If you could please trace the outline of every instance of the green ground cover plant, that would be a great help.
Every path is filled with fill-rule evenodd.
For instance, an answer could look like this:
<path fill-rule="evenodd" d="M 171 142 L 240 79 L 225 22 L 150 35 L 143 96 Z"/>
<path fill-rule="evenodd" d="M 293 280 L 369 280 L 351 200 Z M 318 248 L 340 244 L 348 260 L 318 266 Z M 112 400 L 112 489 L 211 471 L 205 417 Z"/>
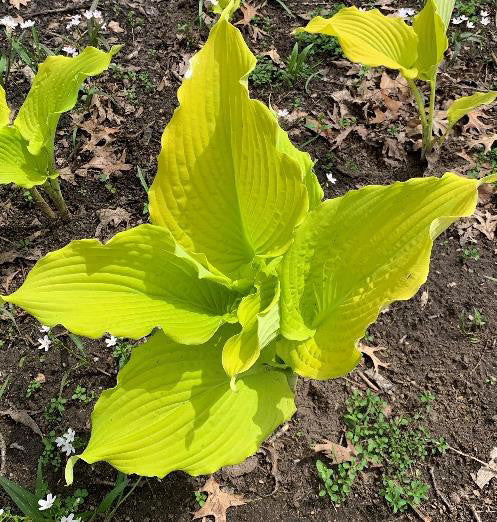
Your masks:
<path fill-rule="evenodd" d="M 454 0 L 427 0 L 423 9 L 414 17 L 412 25 L 408 25 L 402 18 L 383 15 L 378 9 L 363 11 L 355 7 L 344 8 L 329 19 L 318 16 L 311 20 L 307 26 L 296 31 L 329 35 L 337 37 L 345 55 L 350 61 L 373 67 L 380 66 L 398 70 L 406 80 L 417 103 L 422 127 L 422 155 L 424 156 L 436 146 L 443 144 L 458 121 L 471 111 L 483 105 L 493 102 L 497 97 L 497 91 L 479 92 L 457 99 L 450 104 L 447 110 L 448 126 L 444 134 L 440 138 L 433 137 L 433 127 L 435 111 L 437 79 L 438 69 L 448 48 L 447 31 L 454 7 Z M 416 81 L 427 82 L 429 87 L 429 99 L 427 103 Z"/>
<path fill-rule="evenodd" d="M 179 106 L 163 133 L 157 174 L 148 194 L 151 223 L 121 232 L 105 244 L 93 239 L 74 241 L 38 261 L 20 288 L 0 301 L 17 305 L 50 327 L 60 324 L 75 334 L 97 339 L 104 334 L 147 341 L 132 349 L 131 358 L 119 372 L 117 386 L 103 393 L 94 407 L 91 439 L 83 452 L 68 459 L 65 479 L 72 484 L 75 463 L 79 458 L 89 464 L 104 460 L 125 474 L 162 477 L 175 469 L 194 475 L 207 474 L 251 456 L 276 427 L 291 418 L 295 411 L 294 388 L 296 376 L 323 380 L 341 376 L 352 370 L 361 359 L 357 344 L 382 309 L 394 301 L 410 299 L 427 279 L 433 240 L 459 217 L 471 215 L 476 208 L 480 184 L 495 181 L 496 175 L 478 180 L 447 173 L 441 178 L 419 178 L 386 186 L 369 186 L 323 202 L 323 193 L 314 172 L 312 157 L 293 146 L 271 109 L 248 95 L 248 78 L 256 63 L 239 30 L 228 21 L 238 2 L 223 2 L 224 10 L 202 49 L 193 57 L 178 93 Z"/>

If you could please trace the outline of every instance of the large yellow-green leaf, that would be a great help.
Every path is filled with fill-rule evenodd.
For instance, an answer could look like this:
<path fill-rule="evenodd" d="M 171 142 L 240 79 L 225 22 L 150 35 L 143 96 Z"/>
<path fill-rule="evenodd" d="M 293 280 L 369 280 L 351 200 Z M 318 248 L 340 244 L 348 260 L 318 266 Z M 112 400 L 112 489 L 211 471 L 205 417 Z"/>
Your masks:
<path fill-rule="evenodd" d="M 461 118 L 475 109 L 483 105 L 489 104 L 497 99 L 497 91 L 490 91 L 485 93 L 481 92 L 477 92 L 470 96 L 462 97 L 452 102 L 447 111 L 447 115 L 450 127 L 452 126 Z"/>
<path fill-rule="evenodd" d="M 15 127 L 4 126 L 0 128 L 0 184 L 5 184 L 12 183 L 25 188 L 31 188 L 36 185 L 41 185 L 47 180 L 48 155 L 43 150 L 39 155 L 35 156 L 29 153 L 26 142 Z"/>
<path fill-rule="evenodd" d="M 4 88 L 0 85 L 0 128 L 9 124 L 10 110 L 7 103 L 6 96 Z"/>
<path fill-rule="evenodd" d="M 228 376 L 233 377 L 247 370 L 253 366 L 259 357 L 261 350 L 271 342 L 277 335 L 279 331 L 279 307 L 280 287 L 278 278 L 274 275 L 267 275 L 261 272 L 255 286 L 255 291 L 242 299 L 237 312 L 238 320 L 242 327 L 242 331 L 229 339 L 223 348 L 222 357 L 222 364 Z"/>
<path fill-rule="evenodd" d="M 319 16 L 310 21 L 308 25 L 302 30 L 312 33 L 319 33 L 336 36 L 339 41 L 344 53 L 349 60 L 369 66 L 384 66 L 388 68 L 400 70 L 406 78 L 415 78 L 418 72 L 416 67 L 418 38 L 413 28 L 405 23 L 401 18 L 385 16 L 378 10 L 361 11 L 355 7 L 341 9 L 336 15 L 326 20 Z"/>
<path fill-rule="evenodd" d="M 285 339 L 278 341 L 277 352 L 299 375 L 320 379 L 342 375 L 353 368 L 360 358 L 356 345 L 363 336 L 367 327 L 376 319 L 381 308 L 394 300 L 410 299 L 427 278 L 433 239 L 459 217 L 470 215 L 475 209 L 479 182 L 448 173 L 442 178 L 413 179 L 407 182 L 384 186 L 369 186 L 324 203 L 309 215 L 296 232 L 295 241 L 284 257 L 281 272 L 281 332 Z"/>
<path fill-rule="evenodd" d="M 3 299 L 24 309 L 48 326 L 61 324 L 74 333 L 93 338 L 101 337 L 105 332 L 118 336 L 138 339 L 150 333 L 155 327 L 159 327 L 172 338 L 186 344 L 195 344 L 207 341 L 224 321 L 236 321 L 236 314 L 232 310 L 236 305 L 238 294 L 228 289 L 177 246 L 169 232 L 160 227 L 149 225 L 143 225 L 118 234 L 105 245 L 94 239 L 74 241 L 60 250 L 51 253 L 36 263 L 23 284 L 17 291 Z"/>
<path fill-rule="evenodd" d="M 149 193 L 151 218 L 153 222 L 170 230 L 177 241 L 189 252 L 205 255 L 209 263 L 233 279 L 249 275 L 251 265 L 257 258 L 274 257 L 282 254 L 289 246 L 295 226 L 301 222 L 308 208 L 308 197 L 304 180 L 308 173 L 289 151 L 290 144 L 282 144 L 281 130 L 273 113 L 260 102 L 249 98 L 247 79 L 256 62 L 239 31 L 229 23 L 225 12 L 212 30 L 204 47 L 191 59 L 191 66 L 178 92 L 179 106 L 163 135 L 157 175 Z"/>
<path fill-rule="evenodd" d="M 51 154 L 57 124 L 61 114 L 71 109 L 76 104 L 78 92 L 83 82 L 87 77 L 96 75 L 107 69 L 114 54 L 118 52 L 121 46 L 114 46 L 108 53 L 104 52 L 92 47 L 88 47 L 76 57 L 56 56 L 49 56 L 39 67 L 34 79 L 30 90 L 14 122 L 24 139 L 29 142 L 28 149 L 31 154 L 38 155 L 43 147 Z"/>
<path fill-rule="evenodd" d="M 448 47 L 448 42 L 445 25 L 438 11 L 435 0 L 427 0 L 424 9 L 414 18 L 413 27 L 418 37 L 418 62 L 417 60 L 418 76 L 423 80 L 428 81 L 433 80 L 437 70 L 438 66 L 442 60 L 444 54 Z"/>
<path fill-rule="evenodd" d="M 212 11 L 216 13 L 221 13 L 225 10 L 225 15 L 229 19 L 233 14 L 240 6 L 240 0 L 217 0 L 217 3 L 213 2 L 214 6 Z"/>
<path fill-rule="evenodd" d="M 92 417 L 92 434 L 87 447 L 81 455 L 70 460 L 66 469 L 66 481 L 72 483 L 74 462 L 78 457 L 89 463 L 104 460 L 124 473 L 163 477 L 173 470 L 182 470 L 192 475 L 210 474 L 223 466 L 237 464 L 256 451 L 267 436 L 279 425 L 290 418 L 295 411 L 293 396 L 285 373 L 262 365 L 255 366 L 237 381 L 237 392 L 231 391 L 229 378 L 224 372 L 219 355 L 223 343 L 232 332 L 232 328 L 224 327 L 205 345 L 184 347 L 169 340 L 161 333 L 157 333 L 146 343 L 134 349 L 129 363 L 119 372 L 117 388 L 105 391 L 97 402 Z"/>
<path fill-rule="evenodd" d="M 455 3 L 455 0 L 434 0 L 437 7 L 438 12 L 444 23 L 445 30 L 446 32 L 450 23 Z"/>

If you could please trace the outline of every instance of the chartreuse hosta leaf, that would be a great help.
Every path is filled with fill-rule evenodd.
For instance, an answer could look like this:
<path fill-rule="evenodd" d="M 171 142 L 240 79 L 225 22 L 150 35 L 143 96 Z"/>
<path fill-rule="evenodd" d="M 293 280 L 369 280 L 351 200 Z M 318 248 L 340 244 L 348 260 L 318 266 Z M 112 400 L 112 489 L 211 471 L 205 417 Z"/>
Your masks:
<path fill-rule="evenodd" d="M 442 60 L 444 54 L 448 47 L 448 39 L 446 35 L 446 27 L 439 13 L 435 0 L 427 0 L 425 5 L 421 12 L 414 18 L 413 27 L 418 37 L 418 56 L 417 67 L 419 71 L 418 76 L 425 81 L 432 81 L 435 77 L 438 66 Z"/>
<path fill-rule="evenodd" d="M 177 245 L 168 231 L 152 225 L 143 225 L 118 234 L 105 245 L 94 239 L 74 241 L 60 250 L 51 253 L 36 263 L 23 284 L 17 291 L 3 299 L 24 309 L 48 326 L 61 324 L 74 333 L 93 338 L 99 338 L 106 332 L 119 336 L 137 339 L 149 334 L 154 327 L 161 327 L 171 338 L 186 344 L 196 344 L 207 341 L 223 322 L 236 322 L 236 305 L 239 295 L 222 284 L 224 281 L 211 275 Z"/>
<path fill-rule="evenodd" d="M 405 23 L 401 18 L 385 16 L 378 10 L 361 11 L 355 7 L 343 8 L 331 18 L 325 19 L 319 16 L 310 21 L 308 25 L 301 30 L 311 33 L 321 33 L 337 37 L 345 55 L 349 60 L 369 66 L 384 66 L 388 68 L 400 70 L 405 77 L 411 79 L 416 77 L 418 73 L 416 65 L 418 38 L 414 29 Z"/>
<path fill-rule="evenodd" d="M 220 14 L 226 9 L 228 10 L 226 14 L 228 18 L 232 16 L 235 11 L 240 7 L 240 0 L 216 0 L 218 1 L 212 2 L 213 6 L 213 12 Z"/>
<path fill-rule="evenodd" d="M 238 463 L 256 451 L 267 436 L 279 425 L 292 416 L 295 411 L 294 397 L 284 371 L 258 364 L 237 380 L 237 392 L 232 391 L 229 378 L 222 367 L 219 355 L 225 341 L 233 332 L 232 326 L 225 326 L 205 345 L 187 347 L 173 342 L 161 332 L 157 333 L 146 343 L 135 348 L 128 364 L 120 371 L 116 388 L 105 391 L 97 402 L 92 417 L 92 433 L 88 445 L 82 454 L 71 458 L 66 469 L 66 481 L 72 483 L 74 463 L 79 457 L 88 463 L 104 460 L 125 473 L 162 477 L 174 470 L 182 470 L 192 475 L 209 474 L 223 466 Z"/>
<path fill-rule="evenodd" d="M 248 370 L 258 359 L 262 349 L 270 343 L 277 335 L 279 331 L 279 309 L 280 287 L 278 278 L 274 275 L 267 275 L 261 272 L 255 286 L 255 292 L 242 299 L 237 312 L 238 320 L 242 327 L 242 331 L 229 339 L 223 348 L 222 357 L 222 364 L 228 376 L 233 377 Z"/>
<path fill-rule="evenodd" d="M 479 181 L 465 179 L 449 172 L 442 178 L 413 179 L 407 182 L 384 187 L 370 186 L 324 203 L 309 215 L 297 231 L 294 243 L 284 257 L 281 270 L 281 332 L 285 339 L 278 341 L 277 354 L 300 375 L 320 379 L 340 376 L 351 370 L 361 358 L 355 344 L 363 336 L 368 325 L 374 321 L 382 307 L 395 300 L 409 299 L 427 279 L 433 239 L 459 217 L 470 215 L 476 207 Z"/>
<path fill-rule="evenodd" d="M 4 126 L 0 128 L 0 184 L 14 183 L 19 186 L 29 189 L 36 185 L 43 184 L 47 178 L 47 171 L 49 163 L 49 155 L 44 150 L 37 155 L 30 154 L 27 147 L 28 143 L 23 139 L 16 127 Z"/>
<path fill-rule="evenodd" d="M 489 104 L 497 99 L 497 91 L 484 92 L 477 92 L 470 96 L 462 97 L 456 100 L 448 107 L 447 114 L 449 125 L 452 126 L 461 118 L 475 109 L 483 105 Z"/>
<path fill-rule="evenodd" d="M 0 128 L 9 124 L 10 110 L 9 108 L 6 100 L 6 96 L 4 88 L 0 85 Z"/>
<path fill-rule="evenodd" d="M 118 52 L 121 46 L 115 46 L 108 52 L 104 52 L 92 47 L 88 47 L 76 57 L 56 56 L 49 56 L 39 67 L 30 90 L 14 122 L 15 126 L 23 137 L 28 143 L 28 149 L 31 154 L 38 155 L 43 147 L 52 153 L 56 127 L 61 114 L 71 109 L 76 104 L 78 92 L 83 82 L 87 77 L 97 75 L 107 69 L 113 56 Z"/>
<path fill-rule="evenodd" d="M 233 279 L 254 277 L 253 265 L 260 266 L 260 259 L 279 256 L 289 247 L 294 229 L 303 219 L 309 206 L 306 185 L 317 191 L 316 185 L 307 180 L 314 175 L 307 160 L 285 140 L 273 112 L 260 102 L 249 97 L 246 79 L 257 63 L 238 30 L 229 23 L 226 9 L 219 22 L 214 26 L 204 47 L 191 59 L 191 67 L 178 92 L 179 106 L 163 135 L 157 175 L 149 193 L 151 218 L 155 224 L 166 227 L 186 250 L 198 254 L 204 254 L 211 265 Z"/>
<path fill-rule="evenodd" d="M 434 0 L 439 14 L 444 24 L 445 30 L 446 32 L 451 20 L 452 14 L 455 4 L 455 0 Z"/>

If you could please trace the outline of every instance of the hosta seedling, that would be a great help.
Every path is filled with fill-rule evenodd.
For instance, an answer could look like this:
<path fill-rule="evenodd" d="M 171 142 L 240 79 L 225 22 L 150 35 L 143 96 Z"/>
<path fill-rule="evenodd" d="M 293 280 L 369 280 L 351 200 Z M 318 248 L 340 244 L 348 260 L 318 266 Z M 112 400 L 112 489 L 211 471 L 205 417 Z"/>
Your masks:
<path fill-rule="evenodd" d="M 271 109 L 249 96 L 247 78 L 257 63 L 238 30 L 228 20 L 235 3 L 229 2 L 201 51 L 194 56 L 178 93 L 179 105 L 163 134 L 157 174 L 149 193 L 151 223 L 119 233 L 105 245 L 94 239 L 75 241 L 39 260 L 19 289 L 2 300 L 18 305 L 49 327 L 60 323 L 75 334 L 98 338 L 106 332 L 118 337 L 141 338 L 155 332 L 145 343 L 134 348 L 129 362 L 120 370 L 116 388 L 104 392 L 94 408 L 92 434 L 86 450 L 68 462 L 66 478 L 71 483 L 75 458 L 91 463 L 104 459 L 122 472 L 161 477 L 174 470 L 183 470 L 193 475 L 206 474 L 239 462 L 256 451 L 267 436 L 295 413 L 293 386 L 296 375 L 325 380 L 351 371 L 360 359 L 357 343 L 383 307 L 394 300 L 411 298 L 427 278 L 432 241 L 459 216 L 468 216 L 474 211 L 481 182 L 448 173 L 442 179 L 426 178 L 385 186 L 370 186 L 325 202 L 309 155 L 294 148 Z"/>
<path fill-rule="evenodd" d="M 450 22 L 455 0 L 426 0 L 425 6 L 414 18 L 412 26 L 399 17 L 384 16 L 378 9 L 362 11 L 355 7 L 341 9 L 337 14 L 327 19 L 319 16 L 312 19 L 306 27 L 298 30 L 313 33 L 320 33 L 337 37 L 346 57 L 353 62 L 374 67 L 379 66 L 399 70 L 407 81 L 416 100 L 422 125 L 423 142 L 422 149 L 423 155 L 431 151 L 435 145 L 441 145 L 447 138 L 455 124 L 464 116 L 480 106 L 491 103 L 497 98 L 497 91 L 479 92 L 455 100 L 447 109 L 448 126 L 442 137 L 435 139 L 433 133 L 438 69 L 448 48 L 447 29 Z M 430 89 L 429 103 L 426 105 L 416 80 L 428 82 Z"/>
<path fill-rule="evenodd" d="M 32 84 L 31 88 L 14 121 L 10 125 L 10 110 L 8 106 L 4 89 L 0 85 L 0 184 L 13 184 L 30 190 L 33 198 L 50 218 L 54 214 L 36 187 L 41 186 L 45 189 L 63 215 L 68 216 L 67 208 L 62 197 L 57 179 L 58 173 L 55 167 L 54 142 L 57 125 L 61 114 L 73 108 L 76 103 L 78 92 L 83 82 L 87 77 L 99 74 L 108 68 L 113 55 L 117 53 L 121 46 L 114 46 L 108 53 L 89 46 L 79 55 L 71 58 L 64 56 L 49 56 L 39 67 Z"/>

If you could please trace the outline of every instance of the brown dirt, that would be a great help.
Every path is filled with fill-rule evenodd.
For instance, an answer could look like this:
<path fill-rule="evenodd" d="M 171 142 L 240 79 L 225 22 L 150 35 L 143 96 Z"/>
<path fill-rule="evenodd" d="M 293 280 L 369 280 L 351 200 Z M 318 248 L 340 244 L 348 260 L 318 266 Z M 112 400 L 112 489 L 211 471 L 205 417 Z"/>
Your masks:
<path fill-rule="evenodd" d="M 433 435 L 445 437 L 451 446 L 485 460 L 497 442 L 497 384 L 490 384 L 488 378 L 497 376 L 496 330 L 497 322 L 496 283 L 484 276 L 496 277 L 496 241 L 478 236 L 479 261 L 462 261 L 458 232 L 453 227 L 436 241 L 429 280 L 424 287 L 430 298 L 423 309 L 419 295 L 407 302 L 395 303 L 368 332 L 374 337 L 370 344 L 387 347 L 390 367 L 381 371 L 396 387 L 386 398 L 396 413 L 412 413 L 422 390 L 437 395 L 426 423 Z M 318 496 L 319 486 L 311 444 L 323 438 L 339 441 L 345 427 L 339 420 L 353 380 L 359 388 L 364 385 L 355 372 L 348 379 L 320 382 L 299 379 L 297 390 L 298 411 L 285 432 L 281 432 L 257 454 L 258 466 L 251 472 L 235 479 L 225 470 L 215 475 L 219 482 L 252 501 L 229 511 L 229 521 L 358 521 L 418 520 L 414 512 L 394 516 L 377 493 L 377 474 L 369 472 L 359 478 L 347 503 L 338 508 Z M 208 32 L 195 24 L 198 2 L 191 0 L 143 2 L 99 2 L 106 21 L 117 20 L 126 32 L 106 35 L 127 45 L 114 62 L 147 73 L 154 88 L 149 92 L 137 83 L 135 102 L 111 105 L 123 123 L 113 145 L 118 152 L 126 151 L 126 162 L 142 168 L 148 183 L 153 179 L 162 130 L 173 114 L 184 55 L 196 51 Z M 46 422 L 42 413 L 51 398 L 57 396 L 64 375 L 71 371 L 62 395 L 69 399 L 77 383 L 96 393 L 115 384 L 116 362 L 103 342 L 85 341 L 86 349 L 99 361 L 74 369 L 77 360 L 68 350 L 76 351 L 65 330 L 57 329 L 61 345 L 42 355 L 36 348 L 39 335 L 37 322 L 17 309 L 14 322 L 0 315 L 0 384 L 10 375 L 12 380 L 0 402 L 0 409 L 28 409 L 44 433 L 54 430 L 58 435 L 70 425 L 84 441 L 89 436 L 91 406 L 70 400 L 60 421 Z M 74 219 L 49 225 L 19 189 L 0 186 L 0 252 L 16 250 L 21 256 L 0 266 L 0 285 L 10 279 L 10 291 L 19 286 L 36 258 L 75 239 L 93 237 L 99 222 L 97 210 L 122 208 L 131 214 L 130 222 L 104 228 L 103 238 L 147 220 L 143 210 L 146 195 L 133 168 L 102 183 L 94 172 L 76 179 L 75 186 L 63 181 L 62 188 Z M 406 155 L 407 163 L 385 164 L 381 140 L 387 136 L 385 127 L 368 124 L 361 110 L 352 109 L 360 124 L 365 124 L 375 137 L 364 141 L 352 133 L 330 158 L 330 143 L 320 137 L 305 147 L 318 162 L 316 168 L 328 198 L 343 194 L 349 189 L 372 183 L 387 183 L 421 175 L 424 167 L 412 151 Z M 451 451 L 429 462 L 434 468 L 439 490 L 452 501 L 455 510 L 449 514 L 433 487 L 428 501 L 420 508 L 435 521 L 476 521 L 472 507 L 478 511 L 483 522 L 497 520 L 497 480 L 480 492 L 470 476 L 480 465 Z M 161 481 L 146 479 L 116 514 L 115 520 L 158 520 L 189 521 L 197 507 L 193 494 L 204 482 L 206 477 L 194 478 L 175 472 Z M 336 65 L 333 58 L 321 53 L 315 58 L 326 71 L 325 78 L 312 80 L 307 94 L 303 81 L 293 86 L 275 85 L 270 88 L 252 89 L 253 96 L 281 108 L 290 106 L 299 97 L 302 110 L 315 115 L 333 113 L 333 92 L 342 89 L 347 69 Z M 486 90 L 497 80 L 497 64 L 485 59 L 495 47 L 496 31 L 485 31 L 481 50 L 475 43 L 468 43 L 441 76 L 440 101 L 472 89 Z M 33 487 L 36 475 L 36 463 L 43 450 L 42 441 L 28 429 L 0 416 L 0 430 L 7 444 L 6 476 L 26 487 Z M 275 1 L 269 0 L 262 13 L 270 22 L 269 34 L 255 43 L 246 38 L 256 55 L 275 47 L 283 58 L 289 54 L 294 42 L 289 31 L 304 21 L 291 19 Z M 88 506 L 96 505 L 109 489 L 116 472 L 105 463 L 91 467 L 80 463 L 76 469 L 76 487 L 89 489 Z M 65 15 L 52 14 L 36 17 L 43 43 L 52 49 L 62 42 L 55 34 L 65 34 Z M 475 307 L 482 311 L 487 323 L 477 332 L 478 342 L 474 343 L 458 329 L 461 312 L 469 313 Z M 117 94 L 134 84 L 111 71 L 90 82 L 101 92 Z M 14 70 L 9 83 L 10 103 L 17 108 L 30 85 L 20 70 Z M 433 173 L 464 167 L 464 160 L 455 155 L 459 140 L 445 148 Z M 59 127 L 57 156 L 69 158 L 73 121 L 64 114 Z M 64 2 L 32 0 L 20 13 L 30 13 L 67 6 Z M 48 479 L 53 493 L 67 494 L 61 471 L 47 467 Z M 294 142 L 303 144 L 314 136 L 299 120 L 289 125 Z M 25 399 L 27 384 L 39 373 L 45 374 L 46 382 L 32 398 Z M 311 11 L 315 2 L 285 1 L 296 14 Z M 74 172 L 90 159 L 88 153 L 74 153 L 68 164 Z M 279 483 L 276 492 L 269 450 L 278 456 Z M 0 5 L 0 16 L 14 13 L 8 2 Z M 130 13 L 143 19 L 143 26 L 130 24 Z M 7 496 L 0 491 L 0 507 L 12 505 Z M 339 180 L 333 186 L 325 181 L 329 171 Z M 494 195 L 487 209 L 495 214 L 497 200 Z M 86 107 L 80 102 L 76 111 L 88 118 Z M 80 147 L 87 137 L 80 131 L 76 136 Z M 430 482 L 427 465 L 423 467 L 425 481 Z M 487 113 L 495 124 L 496 109 Z M 51 30 L 48 23 L 57 21 L 61 24 Z M 355 165 L 351 172 L 346 163 L 353 160 Z"/>

